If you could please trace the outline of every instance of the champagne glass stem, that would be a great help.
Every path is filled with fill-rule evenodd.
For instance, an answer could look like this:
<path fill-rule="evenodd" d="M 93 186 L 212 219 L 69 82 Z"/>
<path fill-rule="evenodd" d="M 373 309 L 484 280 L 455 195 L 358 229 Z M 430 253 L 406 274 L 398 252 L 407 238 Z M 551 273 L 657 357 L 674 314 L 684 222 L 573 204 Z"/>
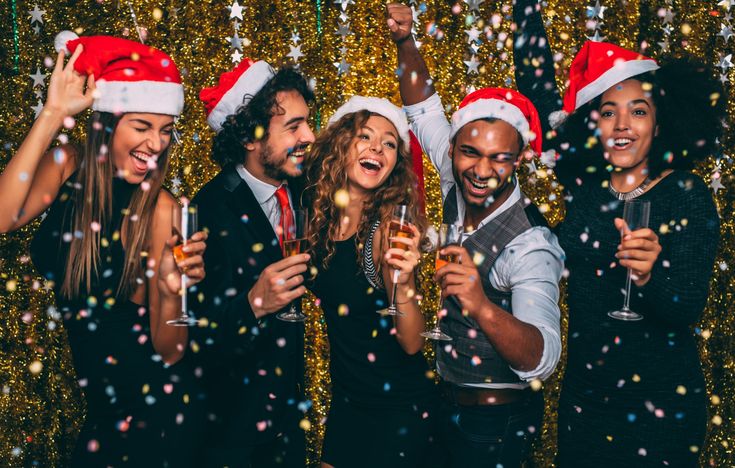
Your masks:
<path fill-rule="evenodd" d="M 629 302 L 631 286 L 631 269 L 629 268 L 627 269 L 626 286 L 626 291 L 625 295 L 624 300 L 623 310 L 627 311 L 630 310 L 629 307 Z"/>
<path fill-rule="evenodd" d="M 182 293 L 181 298 L 181 313 L 182 317 L 186 317 L 188 314 L 188 309 L 187 290 L 186 286 L 187 280 L 187 274 L 181 274 L 181 289 Z"/>

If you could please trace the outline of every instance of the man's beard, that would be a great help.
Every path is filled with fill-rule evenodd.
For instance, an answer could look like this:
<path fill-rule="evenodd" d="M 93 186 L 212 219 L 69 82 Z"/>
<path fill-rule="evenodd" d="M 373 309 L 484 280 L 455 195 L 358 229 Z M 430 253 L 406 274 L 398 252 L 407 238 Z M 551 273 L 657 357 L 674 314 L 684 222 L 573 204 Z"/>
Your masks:
<path fill-rule="evenodd" d="M 279 161 L 273 159 L 273 152 L 270 145 L 265 145 L 260 156 L 260 162 L 263 167 L 264 174 L 269 177 L 276 180 L 284 180 L 290 177 L 282 168 L 287 163 L 287 159 L 285 158 Z"/>

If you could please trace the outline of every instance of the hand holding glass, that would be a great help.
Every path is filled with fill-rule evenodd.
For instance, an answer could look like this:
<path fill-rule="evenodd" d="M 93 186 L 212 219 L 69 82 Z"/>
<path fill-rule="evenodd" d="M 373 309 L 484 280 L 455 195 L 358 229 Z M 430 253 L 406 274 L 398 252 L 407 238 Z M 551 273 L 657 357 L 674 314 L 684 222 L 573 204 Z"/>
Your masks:
<path fill-rule="evenodd" d="M 442 249 L 451 245 L 461 245 L 462 238 L 464 231 L 464 226 L 455 224 L 443 224 L 439 227 L 438 236 L 438 244 L 436 254 L 436 271 L 449 263 L 458 263 L 460 260 L 457 255 L 443 255 L 439 253 Z M 436 324 L 431 330 L 421 333 L 421 336 L 434 340 L 447 341 L 451 341 L 452 337 L 443 332 L 440 327 L 441 314 L 447 310 L 440 307 L 437 316 Z"/>
<path fill-rule="evenodd" d="M 389 238 L 398 237 L 411 238 L 412 232 L 410 225 L 411 219 L 409 210 L 407 205 L 398 205 L 395 209 L 389 227 Z M 392 293 L 390 297 L 390 304 L 388 308 L 381 309 L 376 312 L 382 315 L 399 315 L 395 302 L 395 298 L 397 291 L 397 283 L 400 272 L 398 269 L 394 269 L 392 279 Z M 398 242 L 389 242 L 389 248 L 399 248 L 404 250 L 408 250 L 408 245 Z"/>
<path fill-rule="evenodd" d="M 300 254 L 306 250 L 306 244 L 307 240 L 309 223 L 308 210 L 303 209 L 293 210 L 293 223 L 282 223 L 283 234 L 282 251 L 284 258 Z M 301 311 L 297 309 L 294 303 L 291 303 L 289 311 L 278 313 L 277 318 L 284 321 L 293 322 L 299 322 L 304 321 L 306 317 Z"/>
<path fill-rule="evenodd" d="M 641 229 L 648 227 L 650 210 L 650 201 L 644 200 L 635 199 L 625 201 L 623 217 L 630 231 Z M 608 312 L 608 316 L 619 320 L 628 321 L 635 321 L 642 320 L 643 316 L 633 311 L 629 307 L 629 303 L 631 284 L 631 269 L 627 268 L 626 289 L 624 299 L 624 304 L 621 309 Z M 621 232 L 621 237 L 625 234 Z"/>
<path fill-rule="evenodd" d="M 181 243 L 176 245 L 173 249 L 173 254 L 177 263 L 182 261 L 192 255 L 182 249 L 186 246 L 193 234 L 198 231 L 198 215 L 197 206 L 189 204 L 188 200 L 182 199 L 182 205 L 176 204 L 172 209 L 172 219 L 173 233 L 178 236 Z M 198 321 L 189 315 L 187 296 L 187 282 L 188 278 L 185 271 L 181 271 L 181 286 L 180 290 L 181 298 L 181 311 L 180 316 L 175 319 L 165 322 L 169 325 L 178 326 L 188 326 L 197 324 Z"/>

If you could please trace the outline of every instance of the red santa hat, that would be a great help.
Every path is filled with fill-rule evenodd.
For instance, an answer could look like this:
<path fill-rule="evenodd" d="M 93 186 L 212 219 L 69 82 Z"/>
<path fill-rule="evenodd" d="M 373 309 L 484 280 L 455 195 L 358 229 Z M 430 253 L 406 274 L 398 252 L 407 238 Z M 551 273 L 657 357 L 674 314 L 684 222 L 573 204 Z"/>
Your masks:
<path fill-rule="evenodd" d="M 353 96 L 339 108 L 335 112 L 328 121 L 328 126 L 332 125 L 344 116 L 353 113 L 364 110 L 377 114 L 386 118 L 394 125 L 403 144 L 406 152 L 410 152 L 410 146 L 409 125 L 404 111 L 387 100 L 383 98 L 359 96 Z"/>
<path fill-rule="evenodd" d="M 248 57 L 239 63 L 233 70 L 222 74 L 216 86 L 202 89 L 199 95 L 201 101 L 205 104 L 208 125 L 217 133 L 222 129 L 222 125 L 228 116 L 235 113 L 239 107 L 248 103 L 257 92 L 261 90 L 265 85 L 275 74 L 273 69 L 266 61 L 258 61 L 254 62 Z"/>
<path fill-rule="evenodd" d="M 179 72 L 173 60 L 165 53 L 157 49 L 134 41 L 108 36 L 93 36 L 79 37 L 71 31 L 63 31 L 56 36 L 54 43 L 56 50 L 72 54 L 79 45 L 83 45 L 83 51 L 74 64 L 74 70 L 83 75 L 94 75 L 97 89 L 92 109 L 96 111 L 116 113 L 136 112 L 153 113 L 179 116 L 184 107 L 184 92 Z"/>
<path fill-rule="evenodd" d="M 513 126 L 520 134 L 525 145 L 529 145 L 536 154 L 542 153 L 542 141 L 540 120 L 536 109 L 529 99 L 519 92 L 504 88 L 481 88 L 471 93 L 464 98 L 456 112 L 452 115 L 450 139 L 452 139 L 463 126 L 475 120 L 490 118 L 501 120 Z"/>
<path fill-rule="evenodd" d="M 562 110 L 552 113 L 549 118 L 550 125 L 556 129 L 566 118 L 570 114 L 603 93 L 616 84 L 637 75 L 652 71 L 659 68 L 658 64 L 652 59 L 610 43 L 603 42 L 587 41 L 574 58 L 569 71 L 569 84 L 564 97 Z"/>

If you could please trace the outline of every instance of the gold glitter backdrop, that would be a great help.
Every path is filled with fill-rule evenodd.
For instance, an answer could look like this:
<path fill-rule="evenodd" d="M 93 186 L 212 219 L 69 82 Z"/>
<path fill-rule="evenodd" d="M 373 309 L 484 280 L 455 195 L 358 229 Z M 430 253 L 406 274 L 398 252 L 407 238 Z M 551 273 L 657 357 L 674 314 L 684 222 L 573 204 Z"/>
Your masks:
<path fill-rule="evenodd" d="M 191 196 L 218 170 L 208 157 L 212 136 L 197 98 L 199 88 L 212 85 L 220 73 L 230 68 L 238 53 L 277 64 L 295 62 L 313 82 L 317 98 L 312 121 L 317 128 L 350 94 L 385 95 L 398 104 L 395 52 L 384 27 L 384 0 L 320 0 L 242 1 L 241 19 L 230 1 L 197 2 L 178 0 L 98 0 L 94 2 L 8 0 L 0 4 L 0 122 L 1 166 L 12 156 L 34 119 L 34 111 L 48 84 L 48 57 L 54 57 L 53 38 L 58 31 L 71 28 L 81 35 L 107 34 L 137 38 L 136 25 L 147 29 L 147 42 L 170 53 L 184 74 L 187 106 L 178 126 L 184 143 L 175 151 L 168 185 L 178 194 Z M 74 378 L 65 332 L 51 307 L 54 299 L 29 262 L 26 248 L 36 226 L 32 225 L 11 235 L 0 236 L 0 450 L 0 466 L 61 466 L 79 429 L 84 408 Z M 594 34 L 633 49 L 645 41 L 652 56 L 668 51 L 676 55 L 691 53 L 715 65 L 725 79 L 733 79 L 730 1 L 642 0 L 548 0 L 543 11 L 552 48 L 558 55 L 559 85 L 577 47 Z M 410 0 L 416 11 L 416 35 L 449 112 L 472 86 L 513 85 L 511 1 L 477 0 L 472 1 Z M 700 165 L 697 172 L 716 190 L 716 200 L 722 219 L 722 240 L 706 312 L 696 330 L 710 398 L 710 435 L 701 455 L 702 466 L 735 466 L 732 443 L 735 430 L 735 319 L 733 315 L 735 208 L 732 152 L 735 141 L 726 137 L 724 155 Z M 317 463 L 329 395 L 328 354 L 323 317 L 311 298 L 307 300 L 307 349 L 309 394 L 314 403 L 302 426 L 309 434 L 309 462 Z M 540 172 L 521 167 L 523 187 L 555 225 L 564 215 L 554 181 L 539 164 Z M 545 425 L 534 456 L 539 466 L 552 466 L 555 449 L 556 419 L 554 414 L 564 359 L 558 372 L 543 385 L 547 398 Z M 437 177 L 425 159 L 428 216 L 434 224 L 439 221 L 440 199 Z M 432 320 L 438 292 L 430 286 L 430 266 L 424 265 L 421 283 L 427 320 Z M 476 27 L 481 33 L 473 51 L 478 61 L 476 74 L 463 62 L 472 60 L 466 30 Z M 37 68 L 47 75 L 43 84 L 30 78 Z M 65 133 L 77 139 L 82 137 L 81 125 Z M 735 111 L 735 98 L 729 98 L 730 122 Z M 594 4 L 607 8 L 599 17 Z M 240 43 L 234 40 L 235 26 Z M 296 46 L 303 56 L 293 53 Z"/>

